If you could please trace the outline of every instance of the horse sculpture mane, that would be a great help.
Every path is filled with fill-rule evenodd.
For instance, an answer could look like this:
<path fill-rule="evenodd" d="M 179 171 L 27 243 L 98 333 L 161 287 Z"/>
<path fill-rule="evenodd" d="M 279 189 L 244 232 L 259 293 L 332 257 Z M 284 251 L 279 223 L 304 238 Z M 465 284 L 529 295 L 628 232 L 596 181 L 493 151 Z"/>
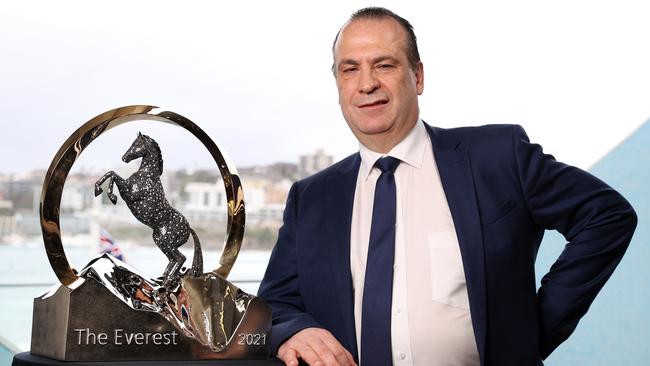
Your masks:
<path fill-rule="evenodd" d="M 152 138 L 147 135 L 146 135 L 139 133 L 138 137 L 144 138 L 142 139 L 152 146 L 156 155 L 157 165 L 157 170 L 159 175 L 162 175 L 163 171 L 163 162 L 162 153 L 158 143 Z"/>

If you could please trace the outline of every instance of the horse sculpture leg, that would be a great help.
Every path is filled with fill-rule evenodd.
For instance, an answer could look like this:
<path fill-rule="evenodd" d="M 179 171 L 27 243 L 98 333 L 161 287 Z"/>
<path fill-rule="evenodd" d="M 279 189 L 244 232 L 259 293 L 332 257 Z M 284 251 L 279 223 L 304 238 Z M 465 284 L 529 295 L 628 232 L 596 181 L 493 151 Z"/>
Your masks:
<path fill-rule="evenodd" d="M 170 287 L 170 285 L 175 285 L 178 281 L 180 277 L 179 273 L 182 265 L 185 262 L 186 258 L 176 247 L 170 251 L 164 252 L 170 262 L 167 266 L 163 275 L 163 282 L 162 286 L 166 288 Z"/>
<path fill-rule="evenodd" d="M 175 284 L 179 278 L 179 272 L 183 263 L 185 262 L 186 258 L 179 250 L 177 247 L 170 245 L 164 241 L 164 239 L 157 230 L 154 230 L 153 237 L 154 242 L 161 250 L 169 260 L 169 262 L 165 269 L 162 276 L 163 280 L 162 286 L 166 288 L 171 284 Z"/>
<path fill-rule="evenodd" d="M 113 192 L 115 183 L 118 183 L 118 190 L 120 190 L 120 192 L 124 192 L 120 187 L 119 180 L 123 179 L 116 174 L 113 174 L 110 178 L 109 182 L 107 195 L 110 201 L 115 205 L 117 201 L 117 197 Z"/>
<path fill-rule="evenodd" d="M 113 175 L 115 175 L 115 171 L 109 171 L 96 181 L 94 191 L 95 197 L 99 196 L 103 191 L 101 187 L 102 184 L 109 178 Z"/>
<path fill-rule="evenodd" d="M 170 261 L 168 265 L 165 270 L 166 274 L 164 274 L 163 287 L 169 287 L 169 285 L 177 283 L 180 277 L 179 273 L 182 265 L 185 262 L 186 258 L 176 247 L 170 251 L 165 253 Z"/>
<path fill-rule="evenodd" d="M 100 178 L 95 184 L 95 196 L 100 195 L 103 191 L 101 185 L 107 180 L 109 180 L 108 189 L 107 195 L 112 204 L 116 204 L 117 200 L 117 196 L 113 193 L 114 185 L 117 184 L 118 188 L 123 195 L 126 187 L 126 181 L 113 171 L 109 171 Z"/>

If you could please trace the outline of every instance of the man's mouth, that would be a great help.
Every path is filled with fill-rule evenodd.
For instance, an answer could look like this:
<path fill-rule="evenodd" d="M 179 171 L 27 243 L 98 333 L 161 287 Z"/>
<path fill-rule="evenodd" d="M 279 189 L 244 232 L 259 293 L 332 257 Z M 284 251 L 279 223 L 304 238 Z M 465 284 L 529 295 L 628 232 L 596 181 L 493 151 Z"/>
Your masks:
<path fill-rule="evenodd" d="M 384 99 L 380 99 L 378 100 L 362 104 L 357 107 L 362 108 L 366 108 L 378 106 L 383 105 L 388 103 L 388 100 Z"/>

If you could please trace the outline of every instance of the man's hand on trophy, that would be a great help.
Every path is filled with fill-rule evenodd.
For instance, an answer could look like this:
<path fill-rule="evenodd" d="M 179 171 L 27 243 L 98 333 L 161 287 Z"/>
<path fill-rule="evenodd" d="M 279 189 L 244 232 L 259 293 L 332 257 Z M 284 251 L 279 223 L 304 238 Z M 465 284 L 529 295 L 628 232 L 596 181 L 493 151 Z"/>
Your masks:
<path fill-rule="evenodd" d="M 298 358 L 310 365 L 324 365 L 341 366 L 356 365 L 352 356 L 349 351 L 345 349 L 329 331 L 321 328 L 306 328 L 296 333 L 281 345 L 278 351 L 278 357 L 288 366 L 299 366 Z"/>

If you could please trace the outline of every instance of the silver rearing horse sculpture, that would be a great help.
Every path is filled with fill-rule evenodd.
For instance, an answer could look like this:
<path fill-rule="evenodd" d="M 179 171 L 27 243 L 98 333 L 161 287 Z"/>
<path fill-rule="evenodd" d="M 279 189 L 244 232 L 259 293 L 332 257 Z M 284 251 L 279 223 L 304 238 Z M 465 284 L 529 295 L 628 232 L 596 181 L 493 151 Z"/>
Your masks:
<path fill-rule="evenodd" d="M 156 141 L 148 136 L 138 133 L 137 138 L 121 159 L 126 163 L 138 158 L 142 158 L 141 164 L 138 170 L 125 180 L 113 171 L 106 172 L 95 184 L 95 197 L 103 192 L 101 185 L 109 179 L 107 196 L 114 205 L 117 201 L 117 197 L 113 192 L 114 185 L 117 185 L 120 195 L 136 219 L 153 229 L 153 239 L 155 243 L 168 258 L 169 262 L 162 276 L 163 280 L 162 287 L 166 289 L 177 284 L 180 278 L 181 266 L 187 258 L 177 249 L 187 242 L 191 233 L 194 243 L 194 253 L 190 276 L 195 277 L 201 276 L 203 269 L 202 252 L 198 236 L 190 226 L 185 217 L 170 205 L 165 196 L 160 177 L 163 171 L 163 161 L 161 151 Z"/>

